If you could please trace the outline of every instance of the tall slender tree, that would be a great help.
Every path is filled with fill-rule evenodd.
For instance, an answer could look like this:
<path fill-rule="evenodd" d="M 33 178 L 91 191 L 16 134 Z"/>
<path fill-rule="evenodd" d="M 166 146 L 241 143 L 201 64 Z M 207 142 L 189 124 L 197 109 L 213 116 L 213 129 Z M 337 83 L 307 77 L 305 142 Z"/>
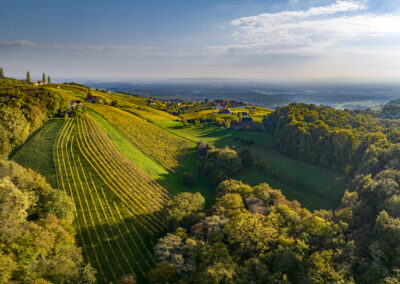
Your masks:
<path fill-rule="evenodd" d="M 4 79 L 5 78 L 4 73 L 4 71 L 2 67 L 0 67 L 0 79 Z"/>
<path fill-rule="evenodd" d="M 49 75 L 47 79 L 49 80 L 47 80 L 48 84 L 51 84 L 51 79 Z"/>
<path fill-rule="evenodd" d="M 42 79 L 44 85 L 46 82 L 46 77 L 45 73 L 43 73 L 43 76 Z"/>
<path fill-rule="evenodd" d="M 30 73 L 28 70 L 26 74 L 26 79 L 28 83 L 31 83 L 31 78 Z"/>

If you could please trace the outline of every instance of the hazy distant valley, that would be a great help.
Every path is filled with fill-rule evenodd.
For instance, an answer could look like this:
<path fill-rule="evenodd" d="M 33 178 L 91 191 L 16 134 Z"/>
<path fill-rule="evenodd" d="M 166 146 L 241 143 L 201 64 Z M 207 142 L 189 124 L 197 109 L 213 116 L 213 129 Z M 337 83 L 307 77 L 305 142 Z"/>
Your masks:
<path fill-rule="evenodd" d="M 293 102 L 299 102 L 328 105 L 340 109 L 364 109 L 378 107 L 392 100 L 400 98 L 400 84 L 358 84 L 354 83 L 332 84 L 288 84 L 244 83 L 234 83 L 228 82 L 224 83 L 206 82 L 189 83 L 184 82 L 174 83 L 136 83 L 114 82 L 88 82 L 87 84 L 94 88 L 107 89 L 117 92 L 121 92 L 125 91 L 132 95 L 157 98 L 157 99 L 202 101 L 206 99 L 228 99 L 246 102 L 250 104 L 265 107 L 273 108 L 286 105 Z"/>

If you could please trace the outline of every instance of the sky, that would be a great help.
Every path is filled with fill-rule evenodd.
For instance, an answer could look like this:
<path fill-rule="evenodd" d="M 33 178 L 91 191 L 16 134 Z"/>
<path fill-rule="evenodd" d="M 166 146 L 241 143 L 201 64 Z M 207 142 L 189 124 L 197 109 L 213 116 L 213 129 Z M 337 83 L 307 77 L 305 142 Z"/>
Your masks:
<path fill-rule="evenodd" d="M 0 0 L 0 63 L 9 77 L 23 77 L 28 69 L 37 80 L 44 71 L 54 79 L 72 78 L 105 81 L 151 81 L 174 78 L 223 78 L 271 82 L 280 81 L 371 81 L 400 82 L 400 0 L 249 0 L 243 1 L 229 0 L 150 0 L 146 1 L 126 0 L 40 0 Z"/>

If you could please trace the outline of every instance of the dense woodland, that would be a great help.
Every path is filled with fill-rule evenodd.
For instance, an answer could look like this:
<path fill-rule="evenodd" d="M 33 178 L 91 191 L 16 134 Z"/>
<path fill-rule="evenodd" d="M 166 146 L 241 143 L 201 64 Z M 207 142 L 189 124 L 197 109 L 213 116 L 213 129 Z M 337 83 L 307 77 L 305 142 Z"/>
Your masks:
<path fill-rule="evenodd" d="M 271 188 L 266 182 L 253 187 L 233 179 L 244 168 L 258 163 L 248 149 L 218 148 L 199 143 L 198 154 L 201 161 L 198 172 L 215 185 L 214 199 L 211 206 L 206 207 L 204 197 L 199 193 L 181 193 L 170 199 L 162 210 L 167 222 L 165 234 L 159 239 L 154 248 L 155 267 L 147 274 L 150 283 L 399 283 L 400 273 L 400 135 L 395 107 L 385 108 L 381 111 L 339 111 L 326 107 L 304 104 L 293 104 L 276 110 L 264 120 L 265 130 L 272 133 L 280 151 L 298 159 L 346 173 L 352 179 L 338 209 L 309 211 L 296 201 L 288 201 L 280 190 Z M 94 283 L 96 271 L 83 260 L 82 252 L 75 242 L 73 225 L 75 213 L 72 201 L 62 190 L 51 188 L 41 176 L 5 159 L 0 162 L 0 282 L 33 283 Z M 50 117 L 67 108 L 67 100 L 57 92 L 44 87 L 35 87 L 25 82 L 0 78 L 0 155 L 6 155 L 21 144 Z M 126 276 L 125 283 L 136 283 L 133 276 Z M 188 173 L 184 183 L 193 184 L 193 178 Z M 84 86 L 71 87 L 85 90 Z"/>
<path fill-rule="evenodd" d="M 0 156 L 9 154 L 15 147 L 20 145 L 26 140 L 29 135 L 51 117 L 67 108 L 67 102 L 65 98 L 47 89 L 30 85 L 20 81 L 9 79 L 0 80 Z"/>
<path fill-rule="evenodd" d="M 291 104 L 272 113 L 265 122 L 267 130 L 274 134 L 280 150 L 297 158 L 345 172 L 353 177 L 338 209 L 332 211 L 320 210 L 311 212 L 301 207 L 300 203 L 287 201 L 279 190 L 272 189 L 267 183 L 252 187 L 235 180 L 227 180 L 219 184 L 215 193 L 215 201 L 211 208 L 204 210 L 204 203 L 198 195 L 181 194 L 165 208 L 171 219 L 171 233 L 160 239 L 155 248 L 155 256 L 158 263 L 148 277 L 156 283 L 379 283 L 400 283 L 400 194 L 399 190 L 400 176 L 400 144 L 396 144 L 399 134 L 394 122 L 381 120 L 369 112 L 336 111 L 330 108 L 304 104 Z M 230 149 L 211 149 L 206 156 L 203 167 L 204 174 L 215 181 L 234 175 L 240 166 L 240 160 L 236 152 Z M 235 160 L 234 169 L 227 169 L 227 160 Z"/>
<path fill-rule="evenodd" d="M 50 187 L 43 177 L 30 170 L 25 169 L 13 162 L 7 161 L 0 161 L 0 283 L 7 283 L 12 280 L 16 283 L 89 283 L 95 281 L 95 271 L 91 266 L 84 263 L 81 249 L 76 246 L 74 237 L 75 233 L 72 224 L 75 214 L 72 201 L 64 192 Z"/>

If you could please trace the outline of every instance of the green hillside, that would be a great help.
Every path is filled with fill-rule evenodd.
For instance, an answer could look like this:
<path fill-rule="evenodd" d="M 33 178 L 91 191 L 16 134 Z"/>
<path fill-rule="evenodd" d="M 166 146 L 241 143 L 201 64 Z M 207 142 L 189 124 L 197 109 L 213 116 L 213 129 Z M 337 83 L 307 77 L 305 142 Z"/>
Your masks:
<path fill-rule="evenodd" d="M 55 187 L 66 192 L 73 200 L 76 210 L 75 224 L 78 242 L 82 247 L 87 260 L 99 271 L 98 282 L 114 281 L 124 275 L 134 274 L 139 281 L 145 281 L 147 273 L 154 264 L 152 249 L 157 239 L 166 230 L 166 222 L 161 209 L 172 196 L 184 192 L 200 192 L 206 199 L 206 204 L 210 206 L 214 200 L 215 184 L 198 171 L 204 159 L 197 154 L 197 142 L 201 141 L 219 148 L 232 147 L 238 150 L 245 148 L 253 153 L 258 164 L 264 163 L 264 167 L 247 166 L 235 177 L 253 186 L 265 182 L 280 190 L 290 199 L 299 201 L 309 209 L 332 209 L 338 206 L 348 180 L 344 175 L 285 156 L 277 150 L 274 138 L 264 131 L 234 130 L 208 122 L 184 124 L 185 117 L 200 117 L 198 111 L 204 113 L 204 108 L 197 107 L 180 117 L 150 106 L 147 100 L 143 98 L 92 90 L 91 95 L 102 96 L 104 104 L 95 104 L 84 101 L 89 89 L 83 86 L 67 85 L 50 85 L 45 87 L 63 97 L 66 101 L 83 100 L 83 110 L 73 110 L 73 117 L 51 119 L 31 135 L 27 141 L 10 155 L 11 159 L 42 174 Z M 187 186 L 181 180 L 188 172 L 193 176 L 193 185 Z M 269 114 L 264 109 L 260 109 L 260 117 Z M 158 101 L 156 107 L 161 108 L 163 103 Z"/>

